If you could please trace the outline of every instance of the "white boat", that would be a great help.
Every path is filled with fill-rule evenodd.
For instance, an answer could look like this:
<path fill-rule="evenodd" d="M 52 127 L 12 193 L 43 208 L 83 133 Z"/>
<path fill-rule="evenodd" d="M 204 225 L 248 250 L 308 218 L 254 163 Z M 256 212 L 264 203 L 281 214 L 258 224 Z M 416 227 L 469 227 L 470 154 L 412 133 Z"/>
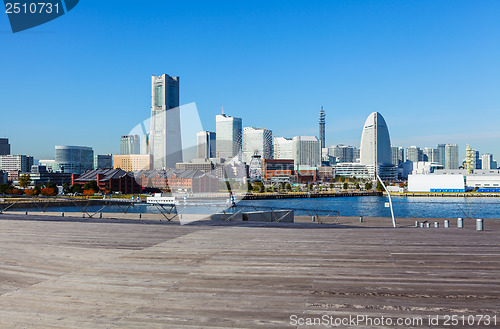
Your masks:
<path fill-rule="evenodd" d="M 155 193 L 154 196 L 146 198 L 146 202 L 149 204 L 153 204 L 170 205 L 177 205 L 180 203 L 174 199 L 176 198 L 166 193 Z"/>

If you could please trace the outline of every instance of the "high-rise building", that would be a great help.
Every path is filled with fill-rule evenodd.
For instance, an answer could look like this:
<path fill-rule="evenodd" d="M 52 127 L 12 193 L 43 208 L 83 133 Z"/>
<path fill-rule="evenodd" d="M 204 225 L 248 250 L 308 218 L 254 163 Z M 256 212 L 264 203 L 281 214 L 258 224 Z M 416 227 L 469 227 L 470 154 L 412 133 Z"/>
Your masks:
<path fill-rule="evenodd" d="M 55 145 L 55 162 L 60 169 L 60 171 L 65 173 L 80 174 L 84 173 L 85 171 L 92 170 L 94 165 L 94 153 L 92 147 L 72 146 L 63 146 Z"/>
<path fill-rule="evenodd" d="M 354 147 L 353 150 L 353 162 L 359 163 L 360 161 L 360 149 L 356 147 Z"/>
<path fill-rule="evenodd" d="M 472 169 L 481 169 L 481 163 L 482 163 L 479 152 L 475 150 L 471 150 L 471 165 Z"/>
<path fill-rule="evenodd" d="M 347 162 L 350 163 L 355 162 L 354 157 L 354 147 L 352 146 L 348 146 L 340 144 L 339 145 L 333 146 L 329 148 L 329 155 L 330 155 L 336 158 L 336 163 L 343 163 Z"/>
<path fill-rule="evenodd" d="M 402 147 L 392 146 L 391 147 L 391 154 L 392 164 L 396 166 L 397 166 L 404 162 L 404 150 Z"/>
<path fill-rule="evenodd" d="M 458 169 L 459 165 L 458 154 L 458 145 L 456 144 L 446 144 L 445 147 L 445 164 L 444 169 Z"/>
<path fill-rule="evenodd" d="M 95 155 L 94 158 L 94 169 L 109 169 L 113 168 L 113 156 L 112 154 L 109 154 L 105 155 Z"/>
<path fill-rule="evenodd" d="M 141 146 L 141 154 L 144 155 L 149 154 L 149 139 L 150 135 L 151 134 L 148 133 L 144 134 L 142 139 Z"/>
<path fill-rule="evenodd" d="M 437 162 L 444 167 L 445 167 L 445 150 L 446 144 L 439 144 L 437 145 L 438 159 L 439 159 Z"/>
<path fill-rule="evenodd" d="M 175 168 L 175 164 L 182 161 L 182 146 L 179 101 L 179 87 L 180 77 L 171 77 L 166 74 L 159 76 L 152 76 L 152 80 L 151 84 L 152 90 L 152 100 L 150 129 L 149 150 L 154 160 L 154 169 L 171 168 Z"/>
<path fill-rule="evenodd" d="M 123 135 L 125 136 L 121 136 L 120 153 L 122 155 L 137 154 L 141 154 L 141 145 L 140 136 L 138 135 Z"/>
<path fill-rule="evenodd" d="M 496 169 L 496 164 L 494 167 L 493 164 L 493 155 L 488 153 L 482 155 L 482 169 L 488 170 L 492 169 Z"/>
<path fill-rule="evenodd" d="M 316 137 L 312 136 L 297 136 L 293 138 L 293 151 L 295 166 L 299 167 L 302 166 L 317 167 L 321 166 L 321 146 L 320 142 Z"/>
<path fill-rule="evenodd" d="M 10 155 L 10 147 L 9 140 L 6 138 L 0 138 L 0 155 Z"/>
<path fill-rule="evenodd" d="M 208 131 L 202 131 L 197 133 L 197 159 L 208 159 L 216 157 L 216 133 Z"/>
<path fill-rule="evenodd" d="M 33 163 L 33 157 L 25 155 L 0 155 L 0 170 L 7 172 L 12 172 L 16 171 L 25 172 L 29 172 Z"/>
<path fill-rule="evenodd" d="M 414 162 L 423 161 L 423 153 L 421 149 L 419 147 L 415 146 L 411 146 L 406 149 L 406 160 Z"/>
<path fill-rule="evenodd" d="M 361 139 L 360 163 L 366 166 L 372 178 L 376 179 L 377 175 L 386 180 L 393 180 L 397 178 L 397 169 L 392 163 L 392 156 L 390 138 L 387 125 L 381 114 L 377 112 L 372 112 L 365 121 Z"/>
<path fill-rule="evenodd" d="M 252 157 L 257 155 L 261 157 L 261 159 L 269 159 L 273 158 L 273 138 L 272 131 L 264 128 L 245 127 L 243 130 L 243 143 L 242 147 L 243 151 L 243 161 L 248 164 L 250 164 Z"/>
<path fill-rule="evenodd" d="M 325 122 L 326 122 L 325 118 L 326 118 L 325 112 L 322 105 L 320 112 L 319 113 L 319 137 L 321 144 L 321 148 L 325 148 Z"/>
<path fill-rule="evenodd" d="M 238 155 L 241 150 L 242 146 L 242 119 L 237 117 L 233 117 L 226 115 L 223 111 L 221 115 L 216 115 L 216 152 L 218 158 L 224 158 L 229 159 L 234 157 Z"/>
<path fill-rule="evenodd" d="M 437 149 L 427 147 L 423 149 L 423 157 L 422 161 L 433 162 L 439 163 L 439 153 Z"/>
<path fill-rule="evenodd" d="M 288 138 L 282 137 L 276 137 L 273 142 L 274 146 L 274 154 L 273 158 L 276 159 L 285 159 L 289 160 L 294 159 L 293 152 L 293 140 Z"/>

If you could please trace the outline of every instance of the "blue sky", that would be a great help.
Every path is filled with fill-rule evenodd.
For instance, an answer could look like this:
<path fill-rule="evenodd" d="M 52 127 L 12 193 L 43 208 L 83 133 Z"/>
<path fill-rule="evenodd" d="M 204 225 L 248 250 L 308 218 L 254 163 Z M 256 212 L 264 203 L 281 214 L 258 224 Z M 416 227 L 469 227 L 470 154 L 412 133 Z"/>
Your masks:
<path fill-rule="evenodd" d="M 243 117 L 243 126 L 256 126 L 271 129 L 276 136 L 317 135 L 318 110 L 324 105 L 327 115 L 327 144 L 349 144 L 358 146 L 364 121 L 371 112 L 378 111 L 385 117 L 394 146 L 434 146 L 439 143 L 458 143 L 463 157 L 466 142 L 482 153 L 493 152 L 500 161 L 500 0 L 469 1 L 184 1 L 113 1 L 81 0 L 77 7 L 58 19 L 30 30 L 12 34 L 6 14 L 0 14 L 0 37 L 2 41 L 0 91 L 0 137 L 10 137 L 13 154 L 32 154 L 37 158 L 53 158 L 55 144 L 92 146 L 97 153 L 118 153 L 120 137 L 150 115 L 150 76 L 164 73 L 181 77 L 181 104 L 196 102 L 205 130 L 215 130 L 215 116 L 223 105 L 227 114 Z"/>

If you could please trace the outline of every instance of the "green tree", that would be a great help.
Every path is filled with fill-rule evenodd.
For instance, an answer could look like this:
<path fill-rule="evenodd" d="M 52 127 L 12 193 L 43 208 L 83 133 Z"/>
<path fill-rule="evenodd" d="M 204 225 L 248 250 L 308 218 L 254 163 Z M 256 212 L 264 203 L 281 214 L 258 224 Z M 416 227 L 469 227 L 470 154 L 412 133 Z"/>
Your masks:
<path fill-rule="evenodd" d="M 81 185 L 79 184 L 73 184 L 71 187 L 71 191 L 74 193 L 81 193 L 79 194 L 83 193 L 83 190 Z"/>
<path fill-rule="evenodd" d="M 247 185 L 247 189 L 249 192 L 253 190 L 253 187 L 250 181 L 248 181 Z"/>
<path fill-rule="evenodd" d="M 356 183 L 355 186 L 355 188 L 359 190 L 360 188 L 360 187 L 359 183 Z"/>
<path fill-rule="evenodd" d="M 71 188 L 69 184 L 68 183 L 64 183 L 63 186 L 63 193 L 67 194 L 71 193 Z"/>
<path fill-rule="evenodd" d="M 290 183 L 286 183 L 285 186 L 286 191 L 291 191 L 292 189 L 292 187 Z"/>
<path fill-rule="evenodd" d="M 373 187 L 372 183 L 371 182 L 367 182 L 365 185 L 365 189 L 367 190 L 371 190 Z"/>
<path fill-rule="evenodd" d="M 6 194 L 7 190 L 8 190 L 12 187 L 11 186 L 10 184 L 0 184 L 0 194 Z"/>
<path fill-rule="evenodd" d="M 379 182 L 381 181 L 377 181 L 376 190 L 380 192 L 384 190 L 384 189 L 381 183 Z"/>
<path fill-rule="evenodd" d="M 96 193 L 99 192 L 99 188 L 96 181 L 90 181 L 86 183 L 85 183 L 83 187 L 83 190 L 93 190 L 95 194 Z"/>
<path fill-rule="evenodd" d="M 343 189 L 347 190 L 349 186 L 350 185 L 346 182 L 344 182 L 343 185 Z"/>
<path fill-rule="evenodd" d="M 24 174 L 19 177 L 19 186 L 23 188 L 24 188 L 28 187 L 31 183 L 32 182 L 30 174 Z"/>

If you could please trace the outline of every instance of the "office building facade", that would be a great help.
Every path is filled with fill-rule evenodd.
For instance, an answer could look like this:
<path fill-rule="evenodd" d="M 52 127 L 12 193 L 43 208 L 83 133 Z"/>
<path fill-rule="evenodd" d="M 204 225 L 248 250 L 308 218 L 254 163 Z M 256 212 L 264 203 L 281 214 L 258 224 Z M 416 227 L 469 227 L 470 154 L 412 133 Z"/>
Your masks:
<path fill-rule="evenodd" d="M 273 150 L 274 154 L 273 158 L 276 159 L 286 159 L 290 160 L 290 159 L 294 160 L 293 151 L 293 140 L 289 138 L 281 137 L 275 137 L 273 140 Z"/>
<path fill-rule="evenodd" d="M 458 169 L 459 167 L 458 152 L 458 145 L 456 144 L 446 144 L 445 147 L 445 162 L 444 169 Z"/>
<path fill-rule="evenodd" d="M 354 149 L 356 149 L 352 146 L 348 146 L 340 144 L 340 145 L 333 146 L 329 148 L 329 152 L 328 154 L 336 158 L 336 163 L 341 163 L 348 162 L 350 163 L 355 162 L 354 155 Z"/>
<path fill-rule="evenodd" d="M 320 142 L 317 137 L 311 136 L 297 136 L 293 138 L 293 148 L 294 162 L 296 167 L 304 166 L 313 167 L 321 167 L 321 146 Z"/>
<path fill-rule="evenodd" d="M 180 97 L 179 92 L 179 87 L 180 77 L 171 77 L 166 74 L 159 76 L 152 76 L 151 84 L 152 92 L 151 118 L 150 125 L 149 148 L 150 154 L 153 156 L 155 169 L 169 168 L 175 168 L 175 164 L 182 161 L 182 146 L 179 101 Z"/>
<path fill-rule="evenodd" d="M 241 152 L 242 148 L 242 119 L 237 117 L 232 117 L 223 113 L 216 116 L 216 153 L 218 158 L 223 158 L 228 159 L 232 158 L 236 156 Z"/>
<path fill-rule="evenodd" d="M 10 155 L 11 149 L 10 151 L 10 147 L 9 140 L 6 138 L 0 138 L 0 155 Z"/>
<path fill-rule="evenodd" d="M 112 154 L 109 154 L 105 155 L 95 155 L 94 158 L 94 169 L 108 169 L 113 168 L 113 156 Z"/>
<path fill-rule="evenodd" d="M 396 166 L 397 166 L 403 163 L 404 161 L 404 150 L 402 147 L 392 146 L 391 148 L 391 152 L 392 164 Z"/>
<path fill-rule="evenodd" d="M 152 155 L 144 155 L 138 154 L 140 155 L 113 155 L 113 169 L 121 169 L 128 172 L 135 171 L 152 170 L 154 166 L 153 159 Z"/>
<path fill-rule="evenodd" d="M 123 135 L 125 136 L 121 136 L 120 153 L 122 155 L 137 154 L 141 154 L 141 143 L 140 136 L 138 135 Z"/>
<path fill-rule="evenodd" d="M 13 172 L 17 171 L 22 173 L 30 171 L 34 161 L 33 157 L 25 155 L 0 155 L 0 170 L 7 172 Z"/>
<path fill-rule="evenodd" d="M 94 152 L 91 147 L 75 146 L 65 146 L 55 145 L 55 162 L 60 169 L 54 171 L 60 171 L 65 173 L 80 174 L 93 169 L 94 163 Z"/>
<path fill-rule="evenodd" d="M 216 133 L 208 131 L 202 131 L 197 133 L 197 158 L 202 159 L 208 159 L 216 157 Z"/>
<path fill-rule="evenodd" d="M 493 166 L 493 155 L 488 153 L 487 154 L 483 154 L 481 158 L 482 158 L 482 169 L 487 170 L 496 169 L 496 166 L 497 165 Z"/>

